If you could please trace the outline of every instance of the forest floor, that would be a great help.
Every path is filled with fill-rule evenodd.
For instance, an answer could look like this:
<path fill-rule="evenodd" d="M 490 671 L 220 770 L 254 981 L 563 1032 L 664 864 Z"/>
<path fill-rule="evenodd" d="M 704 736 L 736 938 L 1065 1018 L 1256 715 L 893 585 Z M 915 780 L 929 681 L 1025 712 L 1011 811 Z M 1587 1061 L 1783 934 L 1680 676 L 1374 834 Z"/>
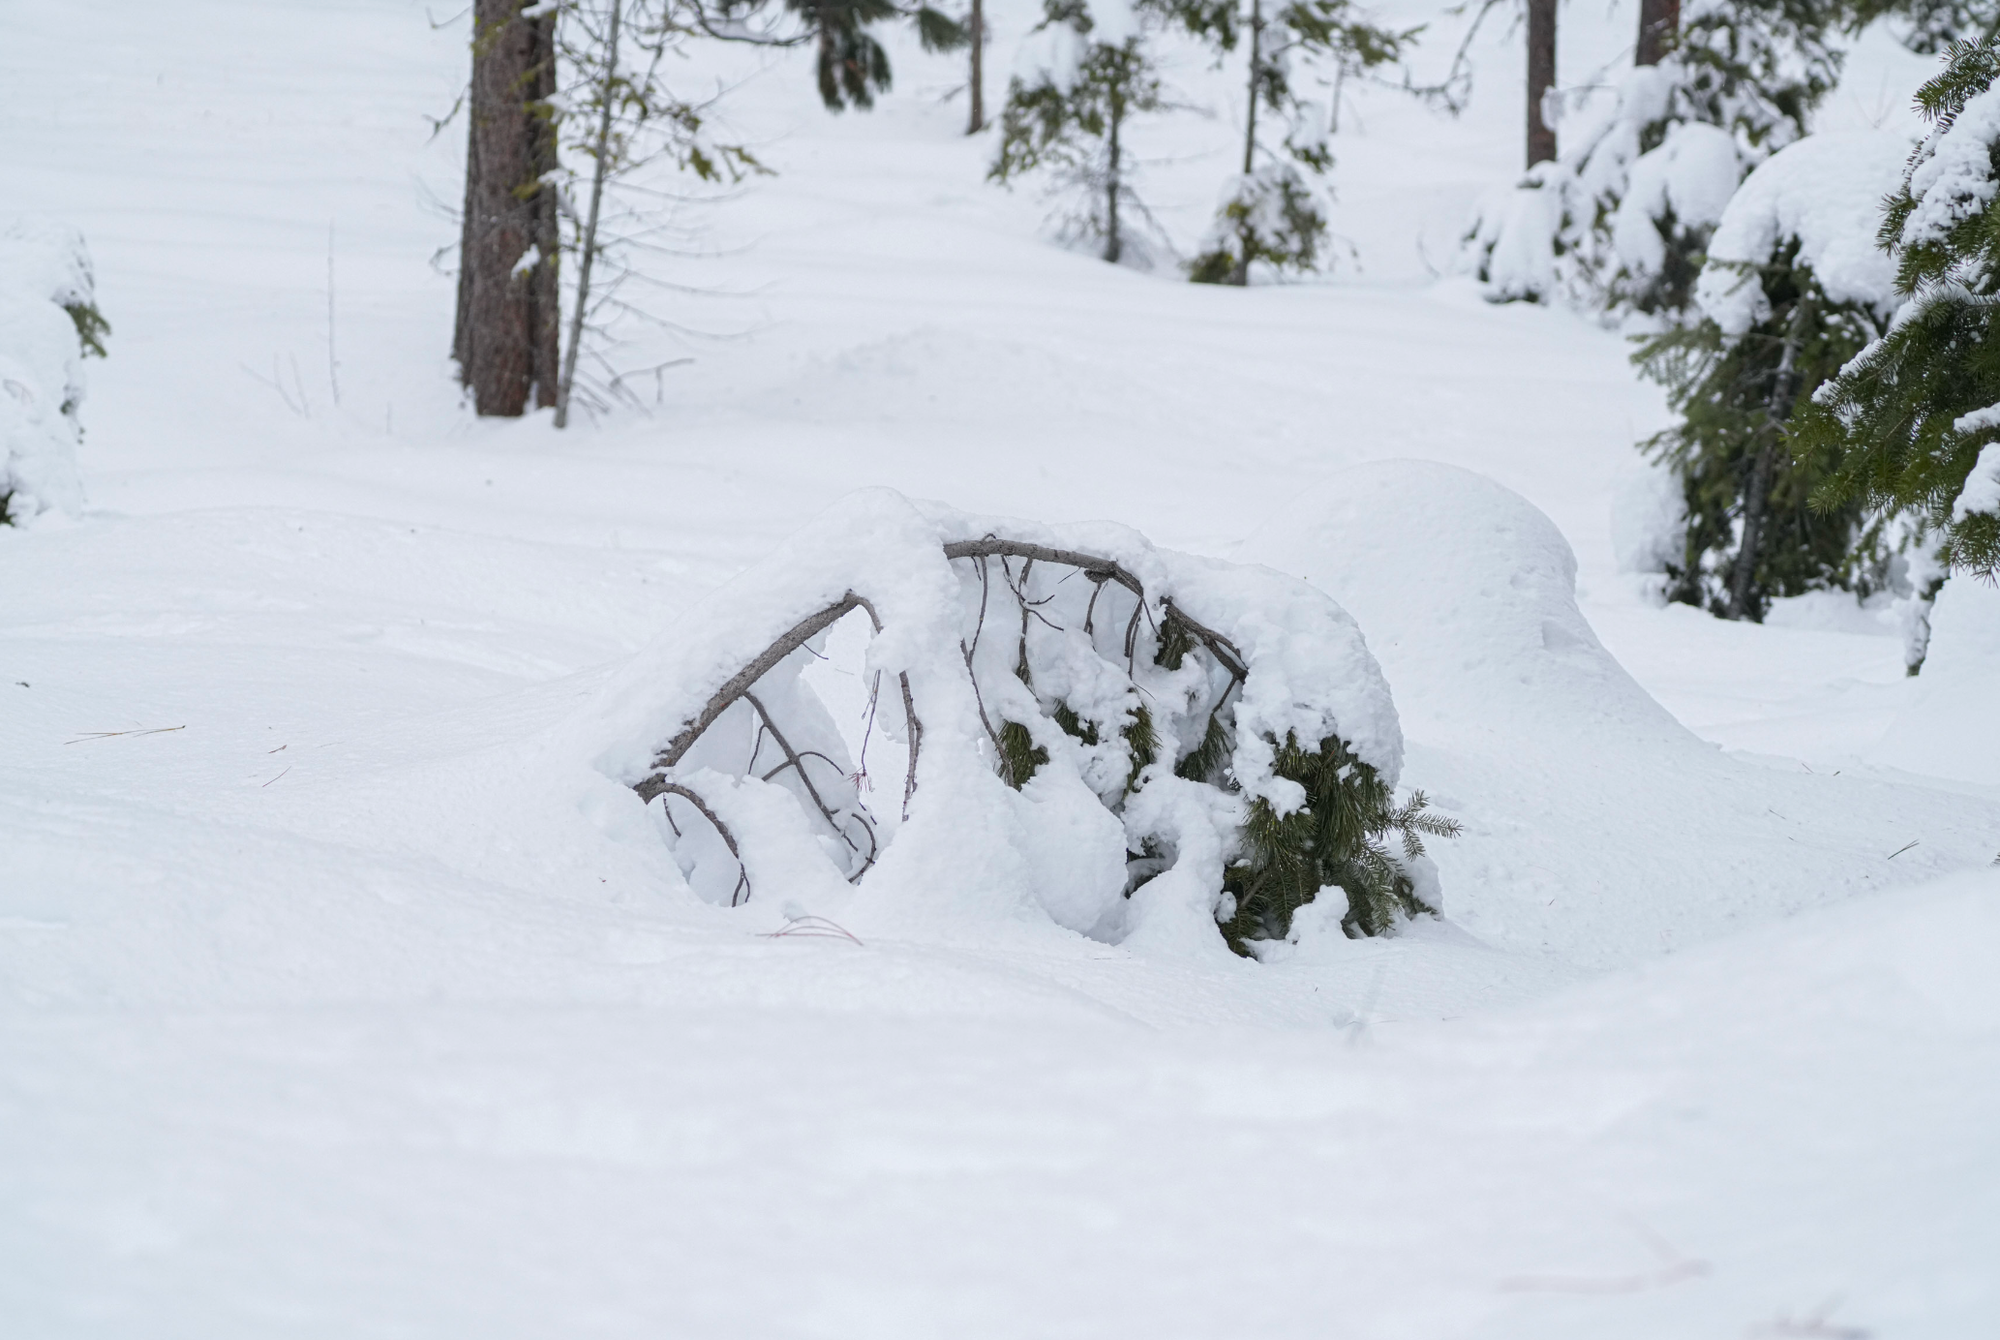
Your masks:
<path fill-rule="evenodd" d="M 1035 192 L 983 182 L 991 141 L 963 138 L 954 62 L 895 45 L 899 87 L 873 113 L 826 116 L 797 60 L 722 66 L 729 123 L 776 172 L 674 214 L 648 306 L 684 331 L 633 332 L 617 359 L 643 401 L 571 428 L 476 420 L 459 401 L 448 353 L 462 121 L 433 136 L 463 77 L 465 22 L 408 0 L 65 2 L 10 13 L 0 51 L 9 180 L 18 206 L 85 230 L 114 334 L 84 407 L 87 513 L 0 536 L 0 1329 L 24 1336 L 1405 1337 L 1988 1336 L 2000 1301 L 2000 875 L 2000 787 L 1931 774 L 1891 746 L 1922 695 L 1887 621 L 1848 602 L 1795 601 L 1759 628 L 1652 603 L 1616 560 L 1612 518 L 1666 412 L 1618 336 L 1558 310 L 1489 306 L 1441 267 L 1473 197 L 1514 163 L 1519 34 L 1482 37 L 1479 96 L 1458 120 L 1368 89 L 1335 140 L 1348 264 L 1324 281 L 1219 291 L 1103 264 L 1047 241 Z M 1148 957 L 1056 929 L 885 924 L 862 942 L 782 936 L 778 897 L 731 911 L 687 897 L 633 800 L 559 747 L 616 666 L 830 501 L 869 484 L 1002 516 L 1120 520 L 1175 548 L 1294 567 L 1352 609 L 1386 670 L 1410 745 L 1406 775 L 1467 829 L 1438 847 L 1446 916 L 1380 942 L 1319 941 L 1274 964 Z M 1181 246 L 1199 233 L 1231 131 L 1228 113 L 1149 131 L 1155 208 Z M 1825 112 L 1830 125 L 1895 123 L 1925 64 L 1873 43 Z M 1633 17 L 1626 3 L 1565 17 L 1565 83 L 1614 61 Z M 1184 52 L 1180 85 L 1221 107 L 1227 90 Z M 1002 45 L 1032 21 L 1019 2 L 994 7 Z"/>

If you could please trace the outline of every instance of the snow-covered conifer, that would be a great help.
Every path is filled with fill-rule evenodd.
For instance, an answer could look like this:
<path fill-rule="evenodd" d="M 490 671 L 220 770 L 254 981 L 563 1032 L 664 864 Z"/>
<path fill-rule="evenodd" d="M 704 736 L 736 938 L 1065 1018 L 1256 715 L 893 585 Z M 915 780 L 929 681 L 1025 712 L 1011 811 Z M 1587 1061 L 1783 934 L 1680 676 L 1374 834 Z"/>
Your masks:
<path fill-rule="evenodd" d="M 1696 317 L 1652 337 L 1635 356 L 1647 375 L 1663 384 L 1681 421 L 1648 444 L 1680 478 L 1687 517 L 1683 559 L 1669 564 L 1670 596 L 1727 617 L 1760 619 L 1771 598 L 1831 587 L 1867 593 L 1893 580 L 1888 540 L 1854 502 L 1827 510 L 1810 505 L 1820 474 L 1811 461 L 1794 461 L 1785 447 L 1786 425 L 1796 406 L 1884 329 L 1893 304 L 1892 266 L 1873 243 L 1880 199 L 1893 184 L 1909 142 L 1888 132 L 1811 136 L 1778 153 L 1754 171 L 1723 213 L 1693 295 Z"/>
<path fill-rule="evenodd" d="M 1908 515 L 1938 532 L 1941 558 L 1949 566 L 1990 575 L 2000 570 L 2000 498 L 1995 495 L 1993 461 L 2000 432 L 2000 234 L 2000 49 L 1991 38 L 1950 47 L 1946 69 L 1918 92 L 1918 105 L 1935 127 L 1911 158 L 1881 225 L 1880 240 L 1896 256 L 1895 289 L 1902 301 L 1891 326 L 1818 393 L 1802 421 L 1796 448 L 1827 473 L 1818 497 L 1828 507 L 1855 502 Z"/>
<path fill-rule="evenodd" d="M 83 359 L 104 356 L 109 327 L 96 306 L 93 269 L 81 235 L 72 230 L 17 221 L 0 229 L 0 525 L 53 509 L 74 513 L 81 506 L 82 492 L 74 451 L 82 436 L 79 413 L 84 393 Z"/>
<path fill-rule="evenodd" d="M 1047 0 L 1044 18 L 1021 49 L 1002 116 L 1000 143 L 988 177 L 1005 184 L 1027 173 L 1045 173 L 1057 207 L 1054 220 L 1064 241 L 1097 245 L 1105 261 L 1150 265 L 1153 252 L 1144 240 L 1159 233 L 1134 188 L 1135 164 L 1124 136 L 1132 118 L 1165 106 L 1144 15 L 1123 0 L 1100 0 L 1089 7 L 1081 0 Z"/>
<path fill-rule="evenodd" d="M 1479 203 L 1460 260 L 1495 300 L 1559 301 L 1588 310 L 1673 314 L 1685 310 L 1703 251 L 1734 188 L 1756 164 L 1806 133 L 1810 112 L 1832 87 L 1843 57 L 1831 40 L 1853 18 L 1851 9 L 1832 0 L 1699 0 L 1687 7 L 1658 64 L 1637 66 L 1621 80 L 1610 115 L 1560 159 L 1536 165 L 1515 185 Z"/>

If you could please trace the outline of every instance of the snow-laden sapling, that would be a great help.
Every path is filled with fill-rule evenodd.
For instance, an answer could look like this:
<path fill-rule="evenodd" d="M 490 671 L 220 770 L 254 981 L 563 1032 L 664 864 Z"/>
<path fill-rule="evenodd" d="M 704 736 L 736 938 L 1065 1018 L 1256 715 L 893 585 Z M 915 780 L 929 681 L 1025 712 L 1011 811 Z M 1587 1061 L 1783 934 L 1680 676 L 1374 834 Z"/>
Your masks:
<path fill-rule="evenodd" d="M 83 500 L 74 449 L 81 439 L 80 408 L 84 393 L 83 361 L 104 355 L 109 326 L 96 304 L 92 265 L 82 237 L 72 230 L 22 222 L 0 226 L 0 524 L 14 523 L 53 508 L 75 513 Z"/>
<path fill-rule="evenodd" d="M 2000 500 L 1992 482 L 2000 454 L 2000 190 L 2000 50 L 1990 39 L 1951 46 L 1945 70 L 1921 88 L 1916 103 L 1934 127 L 1908 163 L 1880 225 L 1879 241 L 1894 254 L 1897 307 L 1890 327 L 1816 393 L 1795 434 L 1795 451 L 1821 474 L 1815 501 L 1829 509 L 1861 504 L 1915 520 L 1941 541 L 1937 556 L 1947 567 L 1991 575 L 2000 569 Z"/>
<path fill-rule="evenodd" d="M 1326 895 L 1340 898 L 1349 935 L 1379 934 L 1435 905 L 1421 838 L 1457 833 L 1418 793 L 1396 802 L 1402 743 L 1386 685 L 1351 619 L 1314 587 L 1271 571 L 1171 554 L 1111 524 L 1053 527 L 975 517 L 873 491 L 852 497 L 703 608 L 634 673 L 622 747 L 606 763 L 659 811 L 664 833 L 696 891 L 722 903 L 780 891 L 789 899 L 833 895 L 846 882 L 899 899 L 936 899 L 959 883 L 1039 905 L 1061 925 L 1105 940 L 1188 946 L 1205 937 L 1249 954 L 1256 942 L 1287 936 L 1296 909 Z M 830 628 L 853 617 L 870 639 L 859 728 L 844 733 L 805 679 Z M 888 805 L 871 804 L 871 753 L 886 741 L 896 761 Z"/>
<path fill-rule="evenodd" d="M 1332 167 L 1328 110 L 1302 92 L 1301 79 L 1313 74 L 1333 83 L 1395 60 L 1413 38 L 1416 30 L 1394 31 L 1367 23 L 1348 0 L 1161 0 L 1178 24 L 1210 47 L 1220 63 L 1240 46 L 1245 47 L 1243 142 L 1240 173 L 1225 186 L 1212 232 L 1188 268 L 1194 282 L 1246 285 L 1253 263 L 1284 271 L 1317 269 L 1328 225 L 1318 195 L 1305 176 L 1320 177 Z"/>
<path fill-rule="evenodd" d="M 1044 18 L 1023 48 L 1002 114 L 1000 143 L 988 177 L 1003 184 L 1029 172 L 1045 174 L 1057 209 L 1053 220 L 1063 241 L 1097 245 L 1107 262 L 1149 262 L 1151 250 L 1134 239 L 1159 235 L 1134 188 L 1136 164 L 1126 138 L 1132 118 L 1163 109 L 1164 102 L 1142 14 L 1117 0 L 1088 7 L 1080 0 L 1047 0 Z"/>
<path fill-rule="evenodd" d="M 1758 167 L 1727 207 L 1694 293 L 1697 312 L 1646 341 L 1634 357 L 1646 375 L 1663 384 L 1680 421 L 1647 444 L 1680 477 L 1687 519 L 1681 561 L 1669 565 L 1669 596 L 1730 618 L 1760 620 L 1771 598 L 1835 588 L 1866 596 L 1894 582 L 1890 540 L 1855 501 L 1827 509 L 1810 505 L 1823 472 L 1813 460 L 1793 460 L 1785 435 L 1796 408 L 1883 329 L 1893 305 L 1890 261 L 1873 246 L 1878 203 L 1896 179 L 1908 142 L 1888 133 L 1807 137 Z"/>

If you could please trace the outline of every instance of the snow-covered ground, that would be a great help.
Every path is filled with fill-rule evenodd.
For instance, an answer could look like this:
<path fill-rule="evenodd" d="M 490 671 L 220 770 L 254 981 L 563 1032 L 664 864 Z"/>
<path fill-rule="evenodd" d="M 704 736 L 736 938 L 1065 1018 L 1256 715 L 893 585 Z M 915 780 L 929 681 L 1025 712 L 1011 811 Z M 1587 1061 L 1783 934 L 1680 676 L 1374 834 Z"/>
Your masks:
<path fill-rule="evenodd" d="M 25 1336 L 733 1336 L 1980 1337 L 2000 1311 L 2000 876 L 2000 786 L 1940 737 L 1891 627 L 1862 610 L 1799 601 L 1757 628 L 1650 605 L 1615 560 L 1612 514 L 1664 409 L 1615 337 L 1556 310 L 1488 307 L 1458 281 L 1433 282 L 1473 199 L 1517 161 L 1518 33 L 1483 38 L 1478 99 L 1456 122 L 1379 92 L 1357 95 L 1336 142 L 1341 230 L 1361 262 L 1331 282 L 1222 291 L 1107 267 L 1038 238 L 1039 201 L 982 182 L 989 142 L 961 138 L 954 63 L 897 46 L 898 90 L 871 114 L 824 115 L 800 64 L 731 65 L 730 119 L 779 174 L 680 215 L 692 256 L 664 263 L 661 312 L 697 334 L 634 344 L 655 409 L 573 428 L 477 421 L 459 405 L 447 360 L 453 281 L 429 259 L 451 241 L 462 128 L 428 136 L 462 79 L 464 20 L 403 0 L 72 0 L 8 10 L 0 62 L 10 207 L 84 230 L 113 334 L 84 408 L 86 513 L 0 535 L 0 1331 Z M 1177 549 L 1274 564 L 1318 583 L 1356 615 L 1397 696 L 1414 784 L 1467 829 L 1436 847 L 1447 918 L 1386 940 L 1348 941 L 1321 925 L 1273 963 L 1138 952 L 1023 919 L 963 923 L 859 897 L 846 940 L 780 936 L 782 897 L 724 910 L 687 897 L 635 799 L 593 772 L 577 726 L 639 648 L 837 497 L 866 484 L 1042 521 L 1116 518 Z M 1231 105 L 1151 132 L 1153 203 L 1185 240 L 1201 231 L 1223 164 Z M 1894 124 L 1926 64 L 1870 40 L 1825 124 Z M 1633 26 L 1629 4 L 1564 13 L 1564 82 L 1591 83 Z M 1939 630 L 1956 702 L 1980 704 L 1977 662 L 1947 655 Z M 1002 55 L 1033 9 L 997 5 Z M 1200 99 L 1210 76 L 1190 57 L 1175 78 Z"/>

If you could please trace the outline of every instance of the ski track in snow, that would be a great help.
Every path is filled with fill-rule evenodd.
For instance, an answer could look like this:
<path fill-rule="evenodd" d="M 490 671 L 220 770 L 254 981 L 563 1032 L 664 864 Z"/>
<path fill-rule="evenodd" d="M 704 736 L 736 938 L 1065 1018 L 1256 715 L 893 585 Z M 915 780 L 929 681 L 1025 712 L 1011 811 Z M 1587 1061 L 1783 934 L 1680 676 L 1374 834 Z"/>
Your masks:
<path fill-rule="evenodd" d="M 956 65 L 895 45 L 898 91 L 870 115 L 824 116 L 796 63 L 733 67 L 730 119 L 780 174 L 676 219 L 690 231 L 673 315 L 700 335 L 638 339 L 630 365 L 693 357 L 642 384 L 661 404 L 558 435 L 542 420 L 478 423 L 455 402 L 447 359 L 453 281 L 426 259 L 450 241 L 463 124 L 425 138 L 457 94 L 464 31 L 407 0 L 160 6 L 69 0 L 9 15 L 0 78 L 18 206 L 83 228 L 114 334 L 84 406 L 86 515 L 0 536 L 0 1334 L 27 1336 L 1397 1337 L 1986 1336 L 2000 1307 L 2000 886 L 2000 790 L 1871 764 L 1913 699 L 1896 640 L 1868 614 L 1805 601 L 1755 628 L 1646 604 L 1612 559 L 1611 501 L 1664 412 L 1615 337 L 1555 311 L 1494 307 L 1424 274 L 1515 151 L 1518 52 L 1494 24 L 1473 109 L 1455 123 L 1365 90 L 1341 123 L 1336 221 L 1368 269 L 1332 282 L 1221 292 L 1113 269 L 1039 241 L 1035 192 L 991 189 L 946 92 Z M 777 896 L 733 912 L 663 893 L 671 863 L 633 799 L 590 770 L 572 724 L 668 622 L 848 490 L 877 483 L 986 514 L 1130 523 L 1164 546 L 1279 565 L 1323 585 L 1357 617 L 1398 698 L 1412 784 L 1468 829 L 1437 845 L 1448 920 L 1365 943 L 1310 928 L 1271 964 L 1139 954 L 1040 924 L 947 925 L 881 911 L 864 944 L 781 936 Z M 1183 237 L 1201 231 L 1230 129 L 1229 117 L 1140 133 L 1143 152 L 1196 148 L 1149 170 L 1156 208 Z M 1870 39 L 1823 119 L 1852 128 L 1895 116 L 1927 64 Z M 1563 81 L 1583 84 L 1629 40 L 1626 6 L 1565 12 Z M 1034 8 L 994 4 L 998 69 Z M 330 225 L 340 403 L 327 373 Z M 1171 73 L 1198 94 L 1211 76 L 1184 53 Z"/>

